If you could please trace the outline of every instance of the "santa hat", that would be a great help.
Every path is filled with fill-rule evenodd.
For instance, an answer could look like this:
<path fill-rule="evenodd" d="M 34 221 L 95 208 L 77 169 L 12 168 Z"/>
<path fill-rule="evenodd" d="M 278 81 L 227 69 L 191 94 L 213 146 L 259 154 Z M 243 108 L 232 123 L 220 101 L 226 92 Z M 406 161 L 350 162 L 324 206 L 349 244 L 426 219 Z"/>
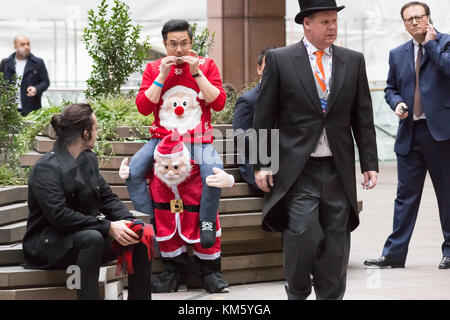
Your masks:
<path fill-rule="evenodd" d="M 186 147 L 184 145 L 182 141 L 182 137 L 176 129 L 173 133 L 164 137 L 158 145 L 155 151 L 155 156 L 158 155 L 163 158 L 170 158 L 182 156 L 185 151 Z"/>
<path fill-rule="evenodd" d="M 181 81 L 179 82 L 183 84 L 181 85 L 177 85 L 171 88 L 164 93 L 162 97 L 163 100 L 175 93 L 180 92 L 197 97 L 197 95 L 199 100 L 204 100 L 204 98 L 203 93 L 199 90 L 198 86 L 197 88 L 193 86 L 191 82 L 185 81 Z"/>

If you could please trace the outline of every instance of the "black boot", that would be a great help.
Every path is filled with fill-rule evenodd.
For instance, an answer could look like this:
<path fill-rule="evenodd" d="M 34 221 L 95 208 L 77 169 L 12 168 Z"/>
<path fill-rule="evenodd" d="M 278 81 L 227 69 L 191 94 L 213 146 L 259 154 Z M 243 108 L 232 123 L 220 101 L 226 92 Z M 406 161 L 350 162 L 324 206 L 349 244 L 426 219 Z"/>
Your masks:
<path fill-rule="evenodd" d="M 211 222 L 201 221 L 200 224 L 200 242 L 203 248 L 211 248 L 214 244 L 216 240 L 216 224 L 215 222 Z"/>
<path fill-rule="evenodd" d="M 200 272 L 200 276 L 202 281 L 202 288 L 210 293 L 222 293 L 229 292 L 229 284 L 225 282 L 222 278 L 221 267 L 221 257 L 214 260 L 207 260 L 201 259 L 196 256 L 194 258 L 197 263 L 198 263 Z"/>
<path fill-rule="evenodd" d="M 180 285 L 185 287 L 185 282 L 188 265 L 188 253 L 182 253 L 182 254 L 173 258 L 163 258 L 163 264 L 166 270 L 156 278 L 152 283 L 152 293 L 165 293 L 176 292 L 180 289 Z"/>

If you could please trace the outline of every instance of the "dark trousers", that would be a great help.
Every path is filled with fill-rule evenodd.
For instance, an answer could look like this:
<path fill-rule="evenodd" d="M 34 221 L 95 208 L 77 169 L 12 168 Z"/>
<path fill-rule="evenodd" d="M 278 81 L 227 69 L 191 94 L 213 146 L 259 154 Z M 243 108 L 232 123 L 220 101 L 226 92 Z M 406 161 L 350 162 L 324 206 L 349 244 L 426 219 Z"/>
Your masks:
<path fill-rule="evenodd" d="M 316 299 L 343 299 L 346 287 L 346 278 L 350 247 L 350 231 L 348 224 L 351 206 L 344 192 L 342 185 L 332 158 L 323 160 L 311 158 L 294 184 L 283 199 L 283 204 L 287 208 L 289 220 L 288 227 L 283 234 L 283 262 L 286 280 L 286 290 L 289 300 L 298 300 L 305 299 L 310 295 L 312 286 L 311 277 L 313 280 Z"/>
<path fill-rule="evenodd" d="M 431 135 L 425 120 L 420 120 L 414 123 L 413 137 L 410 152 L 406 155 L 401 155 L 397 154 L 397 166 L 398 178 L 397 195 L 394 206 L 394 212 L 393 231 L 386 241 L 382 255 L 387 257 L 394 262 L 405 263 L 408 251 L 408 247 L 416 221 L 426 175 L 428 170 L 433 184 L 437 199 L 439 211 L 439 215 L 444 239 L 442 246 L 442 251 L 444 256 L 450 256 L 450 140 L 439 142 L 435 141 Z"/>
<path fill-rule="evenodd" d="M 77 290 L 77 298 L 80 300 L 99 300 L 100 296 L 98 283 L 100 264 L 116 260 L 116 253 L 110 249 L 113 239 L 108 235 L 105 239 L 101 233 L 95 230 L 82 230 L 74 233 L 70 235 L 73 241 L 73 247 L 55 267 L 66 268 L 70 265 L 76 265 L 80 268 L 81 276 L 81 288 Z M 134 245 L 132 260 L 133 262 L 134 274 L 128 276 L 128 300 L 151 300 L 151 270 L 152 264 L 148 259 L 146 246 L 141 243 Z"/>

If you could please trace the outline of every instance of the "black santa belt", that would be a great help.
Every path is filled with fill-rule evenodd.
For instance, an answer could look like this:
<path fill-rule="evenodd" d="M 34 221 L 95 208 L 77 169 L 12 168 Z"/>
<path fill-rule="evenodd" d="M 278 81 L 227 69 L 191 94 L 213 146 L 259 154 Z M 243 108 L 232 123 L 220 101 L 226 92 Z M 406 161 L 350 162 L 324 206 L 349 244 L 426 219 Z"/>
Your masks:
<path fill-rule="evenodd" d="M 200 206 L 198 205 L 185 205 L 181 199 L 175 199 L 173 200 L 172 200 L 168 203 L 153 202 L 153 205 L 154 209 L 171 211 L 169 212 L 174 213 L 179 213 L 184 211 L 193 212 L 199 212 L 200 210 Z"/>

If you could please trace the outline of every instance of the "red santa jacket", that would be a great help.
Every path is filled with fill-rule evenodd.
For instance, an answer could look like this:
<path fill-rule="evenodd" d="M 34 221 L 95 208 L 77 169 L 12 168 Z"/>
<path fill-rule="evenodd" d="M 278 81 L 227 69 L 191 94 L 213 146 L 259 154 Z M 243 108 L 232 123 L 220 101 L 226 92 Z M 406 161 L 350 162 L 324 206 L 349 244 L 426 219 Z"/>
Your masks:
<path fill-rule="evenodd" d="M 156 104 L 152 103 L 144 93 L 152 84 L 159 74 L 159 70 L 162 59 L 148 63 L 144 72 L 141 86 L 136 98 L 136 104 L 139 112 L 144 115 L 154 114 L 154 121 L 150 129 L 153 138 L 163 138 L 173 132 L 161 127 L 159 116 L 160 109 L 163 102 L 162 97 L 166 91 L 177 85 L 185 86 L 194 90 L 200 94 L 200 90 L 195 79 L 190 73 L 189 64 L 185 63 L 179 65 L 173 66 L 163 86 L 160 101 Z M 212 59 L 200 57 L 199 68 L 210 83 L 220 90 L 219 96 L 212 102 L 208 104 L 203 100 L 199 100 L 202 110 L 201 123 L 193 130 L 189 131 L 190 139 L 183 140 L 188 143 L 212 143 L 213 139 L 211 122 L 211 109 L 218 112 L 224 108 L 226 100 L 226 93 L 222 86 L 222 83 L 219 71 L 215 63 Z M 194 132 L 202 132 L 202 137 L 194 137 Z"/>
<path fill-rule="evenodd" d="M 156 235 L 157 241 L 166 241 L 171 239 L 177 232 L 182 239 L 188 243 L 195 243 L 200 242 L 200 233 L 199 210 L 202 188 L 202 181 L 199 166 L 191 161 L 191 171 L 189 176 L 182 182 L 175 187 L 171 188 L 164 183 L 155 175 L 153 171 L 149 174 L 150 181 L 149 186 L 150 193 L 154 203 L 154 210 L 157 234 Z M 182 200 L 184 210 L 179 213 L 172 213 L 170 209 L 170 201 L 178 198 Z M 216 236 L 221 236 L 221 229 L 217 212 L 216 224 L 217 228 Z"/>

